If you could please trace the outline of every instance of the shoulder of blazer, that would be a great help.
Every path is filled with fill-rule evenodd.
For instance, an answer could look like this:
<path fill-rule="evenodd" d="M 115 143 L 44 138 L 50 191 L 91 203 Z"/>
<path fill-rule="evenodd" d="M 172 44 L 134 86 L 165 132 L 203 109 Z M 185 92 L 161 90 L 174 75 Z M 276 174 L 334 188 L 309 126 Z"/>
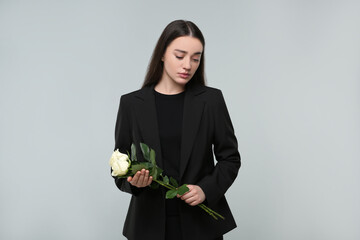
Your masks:
<path fill-rule="evenodd" d="M 224 98 L 221 90 L 217 88 L 206 86 L 201 86 L 202 91 L 201 94 L 198 95 L 200 100 L 207 103 L 210 106 L 215 106 L 224 101 Z"/>

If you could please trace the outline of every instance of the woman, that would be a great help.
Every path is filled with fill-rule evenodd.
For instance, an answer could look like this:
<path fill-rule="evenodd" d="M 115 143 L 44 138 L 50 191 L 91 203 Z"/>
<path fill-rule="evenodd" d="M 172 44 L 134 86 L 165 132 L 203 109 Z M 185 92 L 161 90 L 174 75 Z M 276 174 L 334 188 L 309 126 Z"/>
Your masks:
<path fill-rule="evenodd" d="M 147 170 L 143 169 L 127 179 L 115 179 L 116 184 L 119 189 L 132 194 L 131 200 L 123 231 L 124 236 L 131 240 L 154 239 L 175 240 L 179 239 L 188 240 L 208 240 L 223 239 L 222 235 L 233 229 L 236 225 L 224 195 L 235 179 L 240 167 L 240 157 L 237 147 L 237 142 L 229 114 L 222 94 L 220 90 L 205 86 L 204 71 L 204 51 L 205 43 L 202 33 L 195 24 L 189 21 L 177 20 L 172 22 L 165 28 L 158 41 L 152 56 L 142 89 L 121 96 L 115 131 L 115 148 L 123 152 L 130 152 L 130 147 L 133 142 L 138 146 L 140 142 L 144 142 L 156 151 L 156 160 L 159 167 L 163 169 L 166 175 L 174 177 L 181 184 L 188 183 L 189 191 L 183 195 L 171 200 L 166 200 L 164 195 L 166 190 L 162 188 L 153 189 L 148 186 L 152 183 L 152 178 Z M 215 220 L 198 207 L 193 206 L 203 203 L 224 216 L 225 220 Z M 217 161 L 214 167 L 213 152 Z M 138 150 L 138 159 L 143 159 Z"/>

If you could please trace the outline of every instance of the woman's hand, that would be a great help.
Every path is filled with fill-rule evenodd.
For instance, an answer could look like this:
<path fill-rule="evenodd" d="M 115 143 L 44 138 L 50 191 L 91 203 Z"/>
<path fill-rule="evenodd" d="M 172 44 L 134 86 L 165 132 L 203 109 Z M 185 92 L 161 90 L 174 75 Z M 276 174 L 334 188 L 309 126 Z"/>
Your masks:
<path fill-rule="evenodd" d="M 176 196 L 179 198 L 179 197 L 191 206 L 195 206 L 202 203 L 205 199 L 206 198 L 205 194 L 201 188 L 197 185 L 193 185 L 187 184 L 187 186 L 189 189 L 190 190 L 181 196 L 180 195 Z"/>
<path fill-rule="evenodd" d="M 149 176 L 149 171 L 144 169 L 141 169 L 143 170 L 137 172 L 133 177 L 128 177 L 127 180 L 130 184 L 134 186 L 139 188 L 149 186 L 151 183 L 153 178 L 151 177 L 153 176 Z"/>

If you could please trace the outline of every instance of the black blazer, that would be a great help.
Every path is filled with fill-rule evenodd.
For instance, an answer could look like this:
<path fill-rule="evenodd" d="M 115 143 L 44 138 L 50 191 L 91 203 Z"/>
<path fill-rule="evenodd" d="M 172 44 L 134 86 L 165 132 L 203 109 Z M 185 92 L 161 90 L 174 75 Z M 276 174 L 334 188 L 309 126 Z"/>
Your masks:
<path fill-rule="evenodd" d="M 187 240 L 208 240 L 220 236 L 237 227 L 224 195 L 235 179 L 241 164 L 238 149 L 237 140 L 235 136 L 233 127 L 222 93 L 219 89 L 198 85 L 186 86 L 184 102 L 183 123 L 181 147 L 180 174 L 180 183 L 200 185 L 206 196 L 205 204 L 225 217 L 225 220 L 215 220 L 198 206 L 192 207 L 182 201 L 180 205 L 180 216 L 183 238 Z M 137 158 L 143 160 L 139 145 L 140 142 L 144 142 L 155 150 L 157 163 L 159 167 L 163 166 L 158 128 L 153 84 L 136 91 L 121 96 L 115 131 L 115 148 L 124 153 L 130 152 L 131 142 L 135 143 L 137 147 Z M 164 240 L 165 218 L 165 199 L 164 194 L 165 190 L 161 187 L 157 190 L 151 189 L 150 187 L 138 188 L 131 186 L 126 179 L 116 179 L 115 183 L 119 189 L 132 194 L 131 200 L 123 230 L 123 235 L 132 240 L 145 239 Z M 213 152 L 218 162 L 214 165 Z"/>

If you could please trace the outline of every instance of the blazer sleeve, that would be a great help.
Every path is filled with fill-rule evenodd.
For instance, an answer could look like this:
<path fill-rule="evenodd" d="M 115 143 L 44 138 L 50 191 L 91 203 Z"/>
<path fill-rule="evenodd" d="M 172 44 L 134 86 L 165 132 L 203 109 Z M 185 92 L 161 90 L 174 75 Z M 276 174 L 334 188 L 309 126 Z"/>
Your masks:
<path fill-rule="evenodd" d="M 223 197 L 228 188 L 232 185 L 238 173 L 241 163 L 241 159 L 238 150 L 238 144 L 234 133 L 234 129 L 226 105 L 222 92 L 220 91 L 216 95 L 216 102 L 214 105 L 214 126 L 213 146 L 214 152 L 217 162 L 211 174 L 206 176 L 197 183 L 201 187 L 205 194 L 207 203 L 211 206 Z"/>
<path fill-rule="evenodd" d="M 125 95 L 120 97 L 120 102 L 117 117 L 115 128 L 115 146 L 114 150 L 119 149 L 120 152 L 124 153 L 131 152 L 132 137 L 131 136 L 131 122 L 129 118 L 131 113 L 130 113 L 128 104 L 127 104 Z M 126 178 L 118 178 L 113 176 L 116 185 L 120 190 L 134 195 L 138 195 L 142 190 L 142 188 L 138 188 L 132 185 L 128 182 Z M 111 171 L 112 173 L 112 169 L 110 167 Z"/>

